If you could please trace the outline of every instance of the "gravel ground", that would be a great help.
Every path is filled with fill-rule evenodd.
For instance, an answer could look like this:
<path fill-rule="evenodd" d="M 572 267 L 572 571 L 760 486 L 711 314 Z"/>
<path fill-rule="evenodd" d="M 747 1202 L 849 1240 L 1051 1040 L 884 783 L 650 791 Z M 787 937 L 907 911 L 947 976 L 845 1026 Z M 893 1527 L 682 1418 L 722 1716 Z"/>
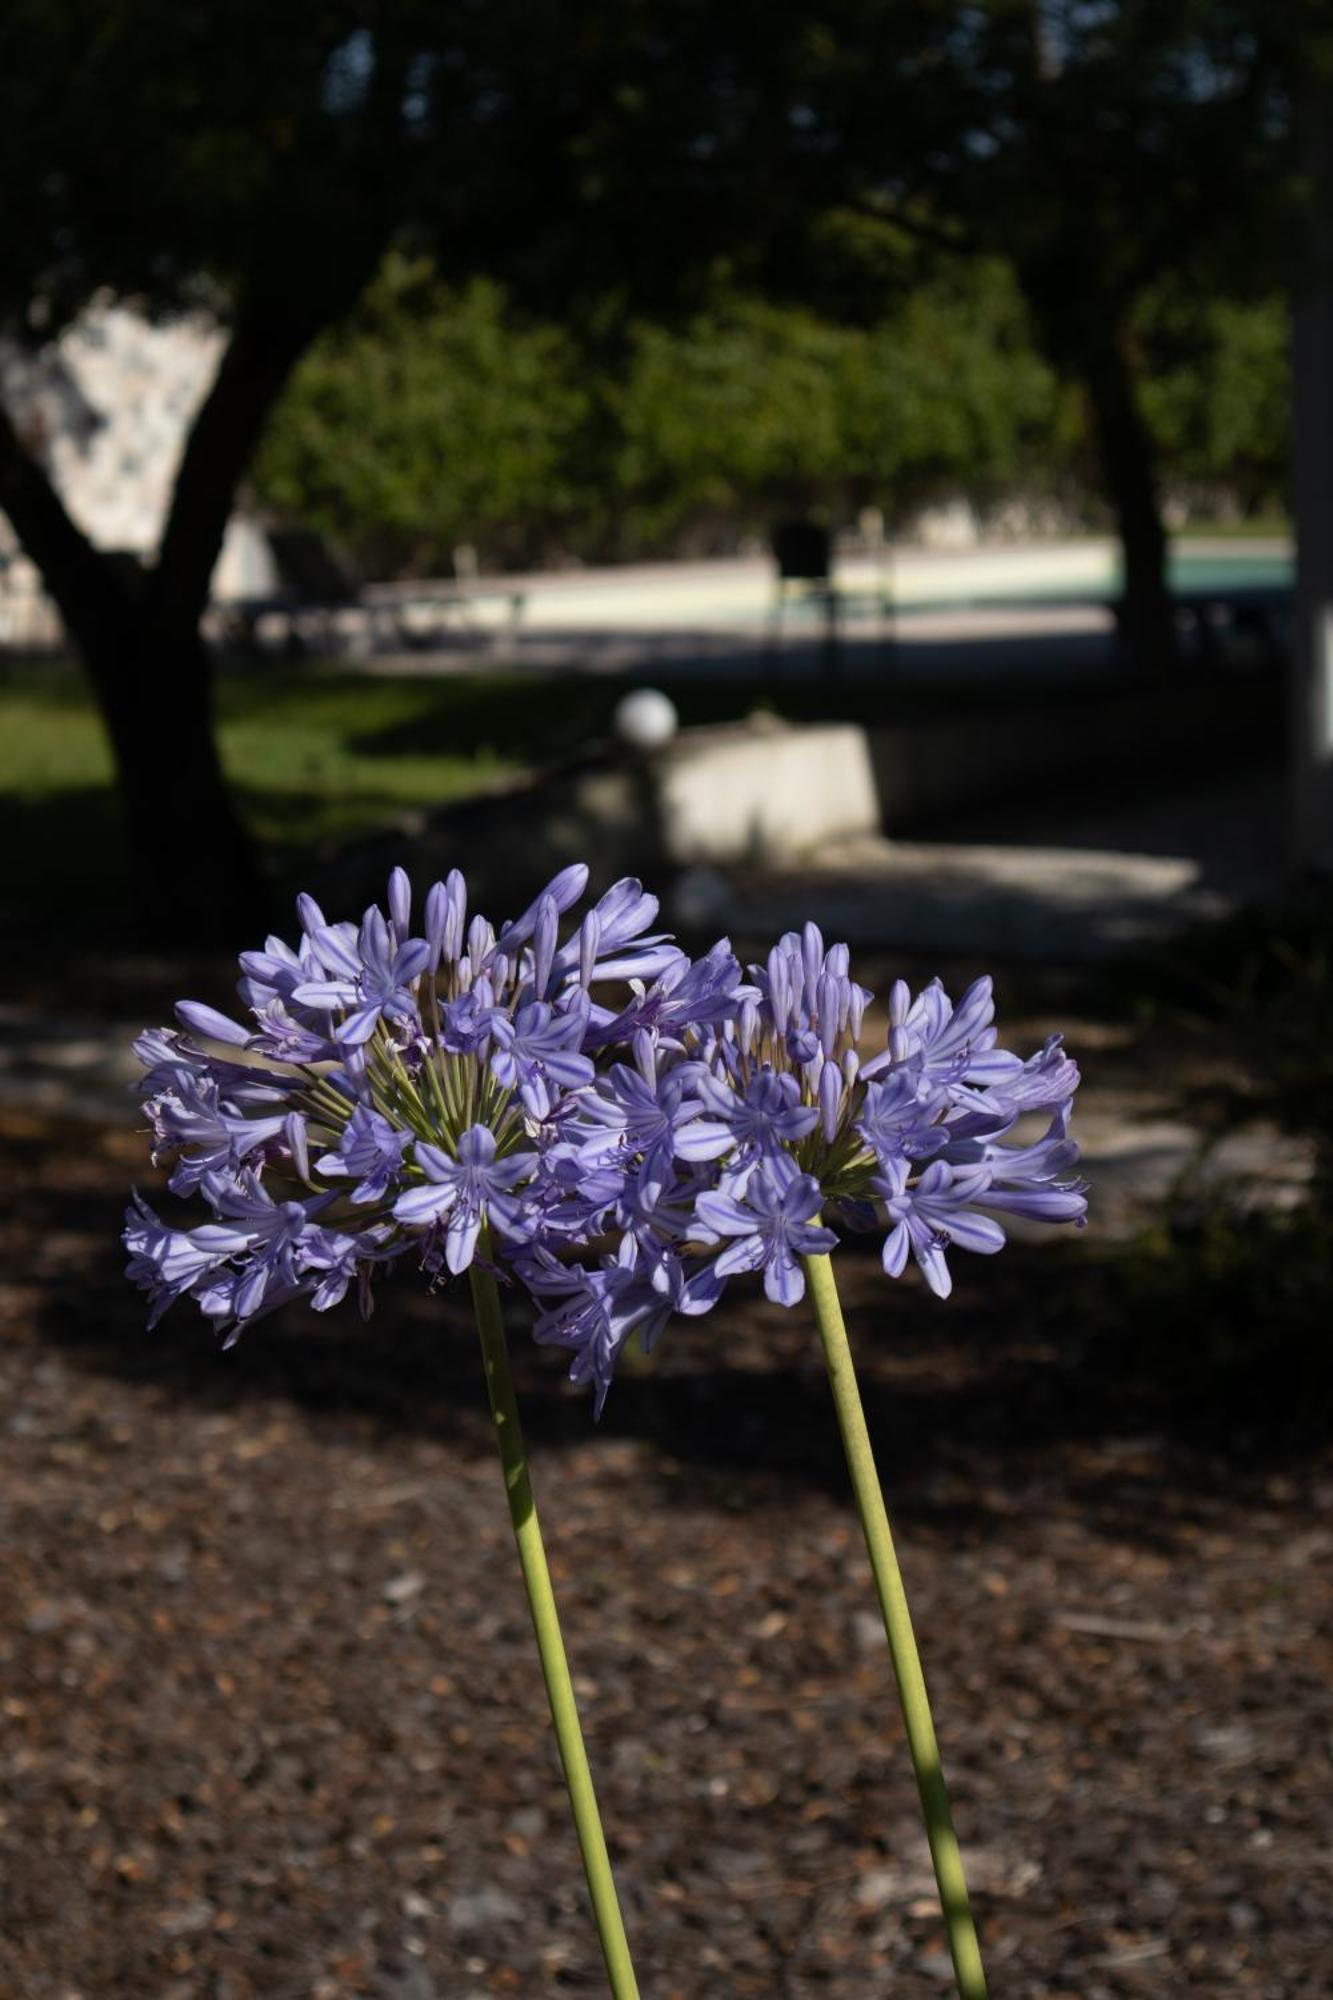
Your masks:
<path fill-rule="evenodd" d="M 187 1318 L 146 1335 L 113 1242 L 123 1188 L 144 1170 L 138 1139 L 12 1107 L 0 1112 L 0 1432 L 0 1756 L 0 1994 L 7 2000 L 452 2000 L 603 1992 L 484 1412 L 474 1338 L 457 1295 L 425 1296 L 403 1273 L 372 1320 L 281 1316 L 223 1358 Z M 1333 1989 L 1330 1460 L 1165 1402 L 1152 1385 L 1088 1360 L 1072 1300 L 1080 1250 L 1021 1247 L 970 1269 L 945 1309 L 851 1255 L 840 1266 L 998 2000 L 1098 2000 L 1191 1994 L 1294 2000 Z M 537 1484 L 606 1820 L 645 1995 L 661 2000 L 945 1995 L 949 1975 L 881 1638 L 811 1326 L 754 1300 L 671 1330 L 654 1365 L 626 1373 L 597 1429 L 553 1357 L 515 1340 Z"/>

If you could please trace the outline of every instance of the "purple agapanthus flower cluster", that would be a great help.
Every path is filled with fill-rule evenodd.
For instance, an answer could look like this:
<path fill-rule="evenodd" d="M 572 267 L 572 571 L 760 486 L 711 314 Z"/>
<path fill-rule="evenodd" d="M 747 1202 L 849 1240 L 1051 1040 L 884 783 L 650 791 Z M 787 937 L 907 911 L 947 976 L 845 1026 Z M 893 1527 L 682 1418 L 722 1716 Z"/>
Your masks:
<path fill-rule="evenodd" d="M 302 936 L 294 949 L 275 937 L 241 959 L 245 1025 L 194 1001 L 178 1005 L 179 1026 L 139 1038 L 156 1159 L 171 1163 L 170 1192 L 204 1198 L 211 1218 L 191 1228 L 172 1226 L 136 1197 L 125 1231 L 131 1275 L 151 1296 L 153 1318 L 186 1294 L 233 1340 L 246 1323 L 297 1296 L 324 1310 L 355 1285 L 365 1311 L 379 1267 L 410 1253 L 434 1276 L 463 1273 L 477 1256 L 524 1285 L 537 1303 L 536 1338 L 572 1351 L 572 1379 L 593 1385 L 600 1412 L 618 1356 L 632 1335 L 648 1349 L 673 1313 L 706 1313 L 733 1275 L 760 1271 L 768 1298 L 789 1306 L 804 1295 L 803 1258 L 836 1245 L 835 1226 L 884 1232 L 883 1265 L 895 1277 L 914 1259 L 935 1293 L 948 1295 L 950 1247 L 990 1253 L 1004 1245 L 1003 1215 L 1081 1223 L 1086 1204 L 1067 1121 L 1079 1074 L 1054 1037 L 1027 1062 L 997 1047 L 990 982 L 979 979 L 955 1006 L 936 981 L 915 997 L 898 981 L 871 1047 L 871 995 L 851 979 L 846 945 L 826 947 L 815 925 L 787 935 L 746 976 L 725 939 L 694 961 L 653 927 L 659 905 L 635 879 L 620 881 L 579 917 L 587 869 L 561 871 L 521 916 L 498 929 L 470 911 L 459 873 L 430 888 L 415 924 L 408 877 L 395 869 L 384 910 L 372 907 L 359 924 L 331 923 L 307 896 L 297 900 Z M 1035 1138 L 1014 1131 L 1033 1112 L 1046 1122 Z"/>

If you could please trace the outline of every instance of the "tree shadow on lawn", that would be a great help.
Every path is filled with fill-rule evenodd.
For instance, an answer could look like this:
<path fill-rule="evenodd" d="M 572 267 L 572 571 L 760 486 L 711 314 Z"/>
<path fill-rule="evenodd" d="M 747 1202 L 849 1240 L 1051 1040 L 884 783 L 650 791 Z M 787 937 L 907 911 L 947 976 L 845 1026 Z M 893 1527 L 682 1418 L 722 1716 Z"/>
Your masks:
<path fill-rule="evenodd" d="M 1107 1534 L 1170 1548 L 1177 1522 L 1283 1465 L 1297 1470 L 1326 1431 L 1282 1395 L 1267 1410 L 1218 1386 L 1212 1399 L 1185 1392 L 1170 1368 L 1153 1369 L 1154 1343 L 1180 1337 L 1174 1327 L 1134 1328 L 1131 1266 L 1108 1251 L 1017 1246 L 983 1266 L 958 1257 L 959 1290 L 945 1307 L 914 1284 L 889 1285 L 870 1246 L 847 1244 L 838 1256 L 869 1421 L 897 1510 L 920 1521 L 981 1532 L 1037 1479 Z M 123 1200 L 106 1186 L 52 1174 L 49 1146 L 36 1138 L 9 1149 L 18 1181 L 9 1222 L 35 1250 L 37 1297 L 32 1336 L 56 1344 L 73 1363 L 211 1410 L 284 1400 L 362 1445 L 402 1432 L 440 1437 L 472 1456 L 492 1451 L 473 1327 L 463 1286 L 432 1294 L 406 1264 L 380 1285 L 378 1311 L 364 1324 L 350 1304 L 322 1317 L 293 1307 L 256 1325 L 228 1355 L 186 1303 L 148 1334 L 141 1299 L 126 1283 L 116 1242 Z M 627 1356 L 610 1395 L 601 1433 L 651 1447 L 645 1471 L 677 1494 L 683 1469 L 694 1500 L 742 1512 L 804 1485 L 845 1497 L 847 1482 L 812 1319 L 742 1291 L 706 1320 L 673 1322 L 651 1360 Z M 589 1397 L 568 1387 L 561 1354 L 533 1348 L 526 1302 L 509 1310 L 524 1422 L 539 1454 L 587 1445 L 595 1435 Z M 1108 1288 L 1121 1286 L 1125 1314 L 1108 1309 Z"/>
<path fill-rule="evenodd" d="M 119 807 L 110 787 L 87 785 L 37 794 L 0 793 L 0 923 L 56 929 L 69 926 L 84 934 L 90 922 L 98 928 L 125 927 L 129 910 L 128 859 Z"/>
<path fill-rule="evenodd" d="M 118 798 L 111 787 L 83 786 L 55 790 L 41 795 L 0 795 L 0 926 L 13 934 L 50 938 L 58 949 L 153 947 L 153 939 L 131 896 L 129 858 Z M 449 801 L 447 791 L 434 801 L 420 802 L 388 788 L 239 785 L 235 789 L 244 819 L 256 837 L 269 870 L 272 908 L 255 908 L 252 937 L 231 940 L 230 949 L 256 943 L 270 921 L 291 929 L 288 885 L 299 882 L 320 853 L 361 837 L 383 837 L 411 815 Z M 189 829 L 163 826 L 163 840 L 189 840 Z"/>
<path fill-rule="evenodd" d="M 611 736 L 616 704 L 633 688 L 661 684 L 661 673 L 649 663 L 638 669 L 585 671 L 496 669 L 405 681 L 386 676 L 362 681 L 364 722 L 346 733 L 346 747 L 360 756 L 472 755 L 490 749 L 538 765 L 566 759 Z M 737 722 L 761 707 L 795 723 L 842 720 L 876 726 L 910 717 L 950 716 L 962 709 L 992 711 L 1003 718 L 1050 700 L 1046 687 L 1014 685 L 987 677 L 902 684 L 878 660 L 875 674 L 845 679 L 784 670 L 784 665 L 750 657 L 734 672 L 669 675 L 667 686 L 683 727 Z M 1086 704 L 1092 712 L 1120 684 L 1103 680 L 1061 688 L 1061 699 L 1072 707 Z M 312 685 L 346 700 L 349 676 L 324 673 Z"/>

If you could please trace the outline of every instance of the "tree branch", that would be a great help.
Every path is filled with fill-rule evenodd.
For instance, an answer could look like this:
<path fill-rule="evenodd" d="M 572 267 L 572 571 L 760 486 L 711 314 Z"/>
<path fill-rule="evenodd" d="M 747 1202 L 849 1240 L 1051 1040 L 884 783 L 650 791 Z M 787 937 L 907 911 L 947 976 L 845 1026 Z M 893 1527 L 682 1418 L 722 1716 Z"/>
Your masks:
<path fill-rule="evenodd" d="M 257 310 L 242 317 L 225 351 L 216 376 L 188 434 L 148 592 L 150 611 L 166 624 L 193 630 L 202 614 L 238 484 L 257 443 L 269 413 L 293 368 L 336 310 L 323 313 L 312 307 L 297 314 L 265 316 Z"/>
<path fill-rule="evenodd" d="M 150 613 L 169 627 L 194 629 L 200 620 L 238 486 L 272 408 L 297 363 L 320 334 L 353 306 L 383 258 L 397 215 L 403 94 L 412 56 L 410 43 L 379 48 L 365 120 L 377 135 L 354 212 L 345 209 L 326 215 L 322 262 L 306 262 L 305 279 L 295 284 L 280 254 L 275 263 L 260 257 L 215 380 L 188 435 L 147 597 Z"/>

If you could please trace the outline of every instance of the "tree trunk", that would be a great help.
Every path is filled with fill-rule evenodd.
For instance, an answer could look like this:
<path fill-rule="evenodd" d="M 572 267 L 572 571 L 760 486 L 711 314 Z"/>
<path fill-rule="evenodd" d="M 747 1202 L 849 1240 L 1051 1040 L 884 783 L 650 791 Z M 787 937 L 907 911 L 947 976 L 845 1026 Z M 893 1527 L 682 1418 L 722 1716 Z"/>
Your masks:
<path fill-rule="evenodd" d="M 131 604 L 117 626 L 81 643 L 85 664 L 96 687 L 117 766 L 138 928 L 144 939 L 174 944 L 243 944 L 266 927 L 269 895 L 253 843 L 241 821 L 221 767 L 214 730 L 212 661 L 196 624 L 165 621 L 143 600 Z"/>
<path fill-rule="evenodd" d="M 1131 371 L 1115 333 L 1085 349 L 1078 365 L 1092 405 L 1095 438 L 1106 490 L 1115 513 L 1123 557 L 1123 588 L 1119 614 L 1121 639 L 1132 666 L 1143 675 L 1159 676 L 1171 671 L 1177 656 L 1174 616 L 1168 576 L 1168 539 L 1162 519 L 1157 481 L 1155 447 L 1139 408 Z"/>
<path fill-rule="evenodd" d="M 269 412 L 296 362 L 323 326 L 350 304 L 374 260 L 366 246 L 360 263 L 348 257 L 336 292 L 270 313 L 253 312 L 238 327 L 187 439 L 156 564 L 136 579 L 95 549 L 69 516 L 41 466 L 0 408 L 0 504 L 46 584 L 92 682 L 114 752 L 129 847 L 132 893 L 145 935 L 176 944 L 237 943 L 264 918 L 267 898 L 257 856 L 228 791 L 213 735 L 213 667 L 199 627 L 237 485 Z"/>
<path fill-rule="evenodd" d="M 212 726 L 212 668 L 198 626 L 197 597 L 163 603 L 148 576 L 136 580 L 92 545 L 68 515 L 37 460 L 26 451 L 8 416 L 0 410 L 0 504 L 40 572 L 92 683 L 114 754 L 128 844 L 131 892 L 141 934 L 160 942 L 202 944 L 234 940 L 263 920 L 266 897 L 257 857 L 232 803 L 218 759 Z"/>
<path fill-rule="evenodd" d="M 1101 259 L 1095 238 L 1085 231 L 1073 236 L 1062 233 L 1016 266 L 1045 354 L 1060 375 L 1083 386 L 1091 408 L 1093 437 L 1105 494 L 1112 507 L 1122 551 L 1123 579 L 1118 615 L 1121 642 L 1133 669 L 1146 676 L 1166 675 L 1176 663 L 1177 647 L 1168 573 L 1168 539 L 1161 515 L 1156 447 L 1140 409 L 1133 370 L 1125 352 L 1124 301 L 1107 297 L 1097 278 Z"/>

